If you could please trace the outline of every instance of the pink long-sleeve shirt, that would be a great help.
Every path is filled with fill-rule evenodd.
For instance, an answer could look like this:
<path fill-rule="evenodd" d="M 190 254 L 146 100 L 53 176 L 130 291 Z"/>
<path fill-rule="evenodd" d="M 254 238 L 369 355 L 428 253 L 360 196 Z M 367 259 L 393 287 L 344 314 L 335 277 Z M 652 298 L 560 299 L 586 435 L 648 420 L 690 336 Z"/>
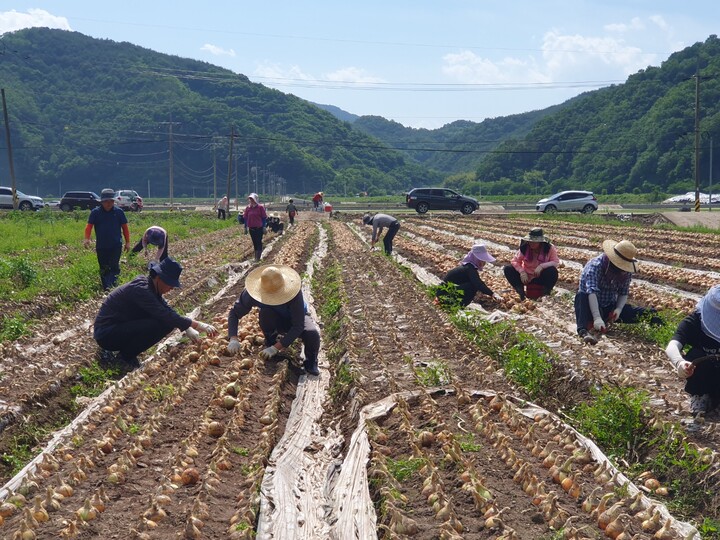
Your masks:
<path fill-rule="evenodd" d="M 558 266 L 559 260 L 556 247 L 552 243 L 549 250 L 546 254 L 541 248 L 536 258 L 533 251 L 528 248 L 527 253 L 530 258 L 526 257 L 519 249 L 512 259 L 511 264 L 519 273 L 524 272 L 531 276 L 539 266 L 543 269 L 552 266 Z"/>

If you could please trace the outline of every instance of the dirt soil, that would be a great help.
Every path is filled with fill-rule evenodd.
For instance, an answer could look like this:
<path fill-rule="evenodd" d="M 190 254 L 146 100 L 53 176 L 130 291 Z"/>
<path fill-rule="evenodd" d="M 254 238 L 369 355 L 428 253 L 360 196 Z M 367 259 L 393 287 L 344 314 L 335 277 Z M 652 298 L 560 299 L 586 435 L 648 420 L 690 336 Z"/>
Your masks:
<path fill-rule="evenodd" d="M 328 360 L 321 365 L 321 378 L 330 378 L 324 413 L 313 428 L 318 445 L 302 449 L 308 464 L 320 453 L 323 433 L 341 433 L 334 469 L 355 465 L 344 461 L 363 408 L 390 396 L 393 404 L 387 412 L 361 425 L 369 442 L 366 475 L 356 477 L 374 504 L 369 509 L 356 500 L 354 512 L 376 519 L 375 531 L 354 534 L 358 538 L 551 539 L 562 528 L 566 538 L 600 539 L 609 522 L 631 536 L 641 532 L 642 510 L 656 503 L 658 529 L 671 517 L 662 505 L 677 494 L 662 496 L 635 488 L 644 478 L 619 489 L 623 479 L 595 448 L 561 421 L 568 409 L 589 396 L 588 387 L 604 384 L 645 388 L 656 419 L 688 427 L 687 441 L 709 452 L 716 473 L 715 450 L 720 442 L 716 416 L 697 426 L 690 421 L 686 396 L 660 348 L 614 326 L 593 348 L 576 338 L 571 298 L 582 264 L 599 252 L 602 240 L 622 235 L 637 244 L 644 262 L 632 285 L 630 301 L 667 309 L 691 310 L 700 294 L 720 279 L 720 240 L 716 235 L 619 228 L 611 224 L 589 227 L 557 222 L 543 228 L 562 252 L 561 287 L 538 302 L 519 302 L 503 278 L 501 264 L 509 262 L 521 236 L 538 223 L 535 219 L 486 216 L 405 218 L 395 244 L 397 254 L 439 278 L 459 261 L 477 239 L 484 239 L 499 262 L 483 269 L 482 277 L 504 300 L 477 295 L 477 307 L 509 320 L 547 344 L 558 357 L 553 388 L 537 404 L 548 410 L 527 409 L 527 394 L 510 382 L 499 363 L 486 355 L 454 327 L 410 271 L 395 260 L 369 250 L 367 233 L 353 221 L 300 222 L 281 237 L 269 238 L 264 261 L 291 265 L 302 274 L 321 237 L 319 226 L 328 230 L 328 253 L 320 266 L 338 265 L 341 308 L 334 320 L 320 320 L 322 332 L 334 325 L 340 337 L 322 340 Z M 0 506 L 0 536 L 7 539 L 31 530 L 36 538 L 254 538 L 264 471 L 283 432 L 299 384 L 305 382 L 297 347 L 274 362 L 258 359 L 264 343 L 254 313 L 242 320 L 242 352 L 228 356 L 224 337 L 228 308 L 241 292 L 252 249 L 249 238 L 229 229 L 172 248 L 185 266 L 183 289 L 170 295 L 169 302 L 221 327 L 221 335 L 197 345 L 173 338 L 146 356 L 142 368 L 123 376 L 99 398 L 72 402 L 68 389 L 79 381 L 79 369 L 92 363 L 97 350 L 87 330 L 102 298 L 50 318 L 42 334 L 3 347 L 0 453 L 18 456 L 17 440 L 33 426 L 45 426 L 35 453 L 45 448 L 43 459 L 12 480 L 13 468 L 5 468 L 6 488 L 0 495 L 13 504 Z M 329 469 L 323 492 L 295 492 L 294 497 L 331 503 L 335 473 Z M 285 528 L 287 538 L 308 537 L 302 516 Z M 337 511 L 324 514 L 329 538 L 340 538 Z M 692 530 L 672 518 L 673 538 L 685 538 Z M 52 427 L 42 423 L 49 409 L 65 411 Z M 314 309 L 339 300 L 314 292 Z M 238 262 L 218 264 L 230 251 Z M 669 488 L 673 478 L 659 478 Z"/>

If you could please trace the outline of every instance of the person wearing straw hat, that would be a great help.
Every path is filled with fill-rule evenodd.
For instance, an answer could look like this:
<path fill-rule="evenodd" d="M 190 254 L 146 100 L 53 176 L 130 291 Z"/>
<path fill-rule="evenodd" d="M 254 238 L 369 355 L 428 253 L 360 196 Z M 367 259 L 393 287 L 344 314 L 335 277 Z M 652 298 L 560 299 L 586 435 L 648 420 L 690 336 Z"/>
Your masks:
<path fill-rule="evenodd" d="M 487 250 L 486 246 L 482 243 L 476 243 L 462 260 L 459 266 L 455 267 L 446 274 L 441 284 L 436 291 L 436 297 L 440 303 L 452 302 L 451 294 L 446 285 L 452 283 L 462 293 L 461 304 L 464 308 L 470 304 L 478 292 L 492 296 L 497 300 L 503 299 L 489 288 L 480 277 L 479 273 L 487 263 L 492 263 L 496 260 Z"/>
<path fill-rule="evenodd" d="M 665 351 L 678 376 L 685 380 L 685 390 L 690 396 L 690 411 L 693 416 L 709 413 L 720 404 L 720 357 L 711 358 L 720 354 L 720 286 L 715 285 L 699 301 L 694 311 L 680 322 L 676 331 L 667 346 Z M 685 356 L 682 351 L 687 346 L 691 347 Z"/>
<path fill-rule="evenodd" d="M 399 221 L 392 216 L 381 213 L 377 213 L 373 215 L 365 214 L 362 219 L 363 225 L 372 225 L 371 249 L 373 248 L 384 228 L 388 228 L 383 240 L 384 252 L 388 255 L 392 255 L 392 242 L 400 227 Z"/>
<path fill-rule="evenodd" d="M 288 347 L 299 337 L 303 343 L 305 359 L 302 366 L 309 375 L 319 375 L 318 362 L 318 355 L 320 347 L 320 335 L 318 327 L 308 312 L 301 289 L 301 277 L 292 267 L 284 265 L 264 265 L 256 268 L 248 274 L 245 280 L 245 288 L 230 310 L 228 318 L 228 351 L 234 354 L 240 351 L 238 332 L 239 320 L 249 313 L 253 307 L 259 307 L 259 324 L 265 338 L 265 349 L 259 353 L 266 361 Z"/>
<path fill-rule="evenodd" d="M 320 191 L 315 194 L 312 199 L 315 212 L 316 211 L 322 211 L 322 209 L 320 206 L 323 201 L 324 195 L 322 191 Z"/>
<path fill-rule="evenodd" d="M 245 230 L 249 232 L 253 244 L 255 261 L 259 261 L 262 254 L 262 241 L 264 229 L 267 224 L 267 214 L 264 206 L 259 204 L 259 196 L 255 193 L 250 193 L 247 198 L 248 204 L 243 213 Z"/>
<path fill-rule="evenodd" d="M 199 331 L 213 337 L 218 331 L 211 325 L 180 315 L 163 299 L 163 295 L 175 288 L 181 287 L 179 279 L 183 267 L 169 256 L 160 262 L 151 262 L 148 275 L 138 277 L 112 291 L 103 302 L 94 321 L 93 330 L 93 337 L 102 349 L 101 361 L 109 362 L 113 355 L 108 351 L 119 351 L 119 358 L 126 368 L 134 369 L 141 366 L 136 356 L 154 345 L 176 328 L 184 332 L 187 337 L 194 341 L 200 340 Z"/>
<path fill-rule="evenodd" d="M 510 264 L 504 266 L 503 271 L 506 279 L 519 295 L 521 301 L 525 300 L 526 296 L 536 299 L 549 294 L 557 283 L 559 259 L 556 248 L 544 234 L 542 228 L 533 228 L 528 235 L 521 239 L 519 248 L 512 259 Z"/>
<path fill-rule="evenodd" d="M 639 263 L 636 258 L 637 250 L 630 241 L 605 240 L 602 245 L 603 253 L 588 261 L 581 273 L 578 291 L 575 296 L 574 305 L 578 335 L 587 343 L 594 345 L 599 341 L 589 330 L 604 333 L 607 329 L 607 322 L 637 323 L 640 318 L 647 313 L 651 314 L 650 324 L 662 324 L 662 320 L 654 314 L 657 310 L 633 306 L 627 303 L 632 275 L 637 269 Z"/>
<path fill-rule="evenodd" d="M 95 249 L 100 271 L 101 283 L 104 290 L 108 290 L 116 285 L 120 272 L 120 259 L 123 249 L 122 236 L 125 240 L 124 251 L 129 251 L 130 235 L 127 218 L 123 210 L 115 204 L 115 191 L 107 187 L 101 191 L 101 206 L 94 208 L 89 215 L 84 234 L 84 247 L 91 247 L 91 233 L 94 226 L 96 239 Z"/>

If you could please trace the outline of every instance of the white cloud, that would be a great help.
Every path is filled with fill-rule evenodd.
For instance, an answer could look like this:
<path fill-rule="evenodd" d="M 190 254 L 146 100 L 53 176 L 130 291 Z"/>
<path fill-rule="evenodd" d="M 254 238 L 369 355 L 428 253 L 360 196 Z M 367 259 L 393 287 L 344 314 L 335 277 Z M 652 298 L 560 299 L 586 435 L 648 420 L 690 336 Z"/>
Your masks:
<path fill-rule="evenodd" d="M 537 83 L 548 82 L 549 80 L 546 74 L 539 70 L 532 58 L 525 59 L 506 57 L 496 61 L 478 56 L 471 51 L 462 51 L 458 53 L 453 53 L 443 56 L 442 72 L 463 83 L 470 84 L 502 84 L 532 82 Z"/>
<path fill-rule="evenodd" d="M 385 82 L 383 79 L 370 75 L 364 69 L 353 67 L 345 67 L 347 68 L 342 68 L 330 73 L 323 75 L 323 79 L 337 82 L 358 83 L 378 83 Z"/>
<path fill-rule="evenodd" d="M 650 17 L 650 20 L 655 24 L 661 29 L 667 31 L 671 30 L 670 26 L 668 24 L 665 20 L 661 15 L 654 15 Z"/>
<path fill-rule="evenodd" d="M 299 66 L 293 66 L 286 68 L 274 63 L 262 63 L 256 67 L 253 74 L 258 77 L 272 79 L 276 79 L 280 80 L 285 79 L 313 80 L 313 77 L 304 73 Z"/>
<path fill-rule="evenodd" d="M 0 34 L 11 32 L 26 28 L 35 27 L 46 27 L 67 30 L 72 30 L 67 18 L 53 15 L 46 11 L 41 9 L 29 9 L 26 13 L 14 11 L 16 10 L 0 12 Z"/>
<path fill-rule="evenodd" d="M 200 49 L 201 51 L 205 51 L 215 56 L 226 56 L 235 57 L 236 55 L 235 51 L 232 49 L 227 50 L 215 45 L 209 44 L 204 44 Z"/>
<path fill-rule="evenodd" d="M 627 23 L 613 23 L 605 25 L 604 28 L 606 31 L 616 33 L 624 33 L 632 31 L 640 31 L 645 29 L 645 25 L 639 17 L 634 17 L 629 24 Z"/>

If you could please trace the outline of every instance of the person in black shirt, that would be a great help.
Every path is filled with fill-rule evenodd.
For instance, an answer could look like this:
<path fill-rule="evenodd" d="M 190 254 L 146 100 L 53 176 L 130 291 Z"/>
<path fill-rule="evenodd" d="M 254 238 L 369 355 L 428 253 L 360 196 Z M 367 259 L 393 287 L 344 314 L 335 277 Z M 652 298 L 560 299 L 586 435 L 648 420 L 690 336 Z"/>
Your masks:
<path fill-rule="evenodd" d="M 470 304 L 478 292 L 493 296 L 497 300 L 503 299 L 491 290 L 482 280 L 479 276 L 479 271 L 481 271 L 485 264 L 494 262 L 495 258 L 489 254 L 485 245 L 481 243 L 474 245 L 458 266 L 448 272 L 444 278 L 442 285 L 450 283 L 454 283 L 462 293 L 461 305 L 464 307 Z M 437 288 L 437 298 L 441 303 L 448 300 L 449 293 L 441 288 Z"/>
<path fill-rule="evenodd" d="M 712 357 L 720 354 L 720 286 L 713 286 L 698 303 L 696 309 L 681 321 L 675 333 L 666 348 L 666 353 L 679 377 L 686 380 L 684 389 L 690 396 L 690 411 L 695 416 L 710 412 L 720 404 L 720 360 Z M 691 349 L 683 356 L 683 349 L 689 345 Z"/>
<path fill-rule="evenodd" d="M 112 291 L 103 302 L 94 321 L 93 336 L 100 347 L 104 350 L 101 359 L 105 362 L 110 361 L 108 351 L 119 351 L 119 358 L 128 368 L 133 369 L 141 366 L 136 356 L 151 347 L 176 328 L 184 332 L 191 340 L 196 341 L 200 338 L 198 330 L 213 337 L 218 332 L 213 326 L 178 314 L 162 297 L 166 293 L 181 286 L 178 280 L 183 267 L 169 256 L 161 262 L 151 262 L 149 275 L 138 277 Z"/>
<path fill-rule="evenodd" d="M 284 230 L 284 224 L 276 213 L 272 213 L 268 218 L 267 222 L 267 226 L 272 232 L 276 233 L 283 234 Z"/>

